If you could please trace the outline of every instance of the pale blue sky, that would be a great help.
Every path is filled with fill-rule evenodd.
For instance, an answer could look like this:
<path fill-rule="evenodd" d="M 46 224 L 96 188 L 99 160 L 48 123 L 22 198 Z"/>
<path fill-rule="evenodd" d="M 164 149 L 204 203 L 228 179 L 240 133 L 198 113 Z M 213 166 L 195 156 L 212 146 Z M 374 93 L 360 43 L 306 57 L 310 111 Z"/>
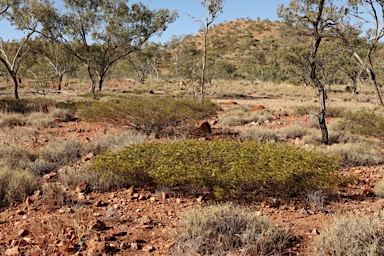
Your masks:
<path fill-rule="evenodd" d="M 142 0 L 140 1 L 152 9 L 167 8 L 171 10 L 177 10 L 179 14 L 179 18 L 173 23 L 172 23 L 159 39 L 154 37 L 150 40 L 165 42 L 169 40 L 172 35 L 177 35 L 196 34 L 200 28 L 201 25 L 189 17 L 193 16 L 199 19 L 205 19 L 206 11 L 201 4 L 201 0 Z M 230 21 L 239 18 L 248 18 L 255 19 L 259 16 L 262 20 L 267 18 L 272 21 L 278 20 L 276 15 L 277 7 L 281 4 L 287 5 L 290 0 L 226 0 L 222 14 L 217 18 L 214 24 L 220 23 L 224 21 Z M 23 35 L 5 22 L 0 22 L 0 35 L 4 40 L 8 40 L 16 38 L 20 38 Z M 141 2 L 139 1 L 133 0 L 128 3 Z"/>

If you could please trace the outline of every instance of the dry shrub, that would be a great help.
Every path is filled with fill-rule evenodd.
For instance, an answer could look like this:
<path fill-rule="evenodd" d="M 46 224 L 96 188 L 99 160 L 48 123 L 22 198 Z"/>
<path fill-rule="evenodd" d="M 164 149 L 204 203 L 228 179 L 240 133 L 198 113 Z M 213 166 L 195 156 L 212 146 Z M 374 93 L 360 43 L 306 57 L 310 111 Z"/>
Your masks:
<path fill-rule="evenodd" d="M 39 112 L 33 112 L 24 117 L 26 124 L 26 125 L 34 127 L 39 129 L 44 128 L 50 128 L 57 127 L 58 125 L 58 123 L 49 115 L 45 113 Z"/>
<path fill-rule="evenodd" d="M 7 127 L 20 126 L 24 126 L 26 125 L 26 121 L 23 115 L 22 114 L 14 113 L 3 113 L 0 118 L 0 127 Z"/>
<path fill-rule="evenodd" d="M 262 127 L 252 127 L 244 129 L 240 132 L 239 137 L 243 139 L 252 139 L 261 142 L 274 142 L 278 140 L 278 136 L 277 132 L 268 128 Z"/>
<path fill-rule="evenodd" d="M 277 229 L 275 225 L 266 217 L 244 206 L 237 206 L 229 204 L 209 206 L 199 209 L 194 209 L 184 212 L 180 217 L 180 232 L 177 237 L 179 248 L 184 252 L 189 252 L 193 251 L 202 255 L 225 255 L 229 253 L 234 253 L 240 250 L 246 255 L 282 255 L 287 247 L 291 236 L 286 230 L 282 231 Z"/>
<path fill-rule="evenodd" d="M 120 150 L 129 145 L 135 144 L 139 144 L 143 143 L 147 139 L 147 135 L 140 133 L 133 132 L 127 131 L 117 133 L 113 134 L 106 134 L 98 137 L 90 141 L 88 145 L 88 151 L 96 155 L 100 153 L 105 150 L 110 150 L 108 151 L 116 152 Z"/>
<path fill-rule="evenodd" d="M 79 139 L 75 138 L 70 138 L 63 141 L 55 141 L 51 143 L 41 150 L 39 154 L 39 158 L 49 162 L 54 163 L 58 166 L 63 166 L 72 164 L 81 158 L 85 153 L 84 149 L 84 145 L 81 143 Z"/>
<path fill-rule="evenodd" d="M 318 129 L 310 128 L 312 129 L 307 129 L 307 134 L 302 137 L 303 141 L 305 144 L 316 145 L 320 145 L 321 143 L 322 138 L 321 135 L 321 131 Z"/>
<path fill-rule="evenodd" d="M 38 185 L 38 180 L 36 176 L 27 171 L 18 169 L 13 169 L 4 167 L 0 169 L 0 205 L 11 205 L 17 202 L 23 201 L 27 196 L 32 194 L 37 189 Z"/>
<path fill-rule="evenodd" d="M 65 205 L 68 201 L 67 197 L 68 197 L 64 187 L 60 184 L 56 183 L 47 183 L 43 185 L 42 190 L 42 196 L 41 200 L 44 206 L 45 207 L 49 209 L 59 208 Z"/>
<path fill-rule="evenodd" d="M 288 126 L 287 126 L 280 129 L 279 132 L 279 137 L 281 140 L 285 140 L 292 139 L 301 138 L 305 135 L 307 134 L 307 128 L 306 128 L 301 125 L 297 124 L 293 124 Z"/>
<path fill-rule="evenodd" d="M 49 115 L 54 119 L 56 118 L 63 122 L 67 122 L 72 120 L 73 119 L 76 112 L 76 109 L 74 108 L 55 108 L 49 112 Z"/>
<path fill-rule="evenodd" d="M 69 187 L 73 189 L 81 182 L 85 182 L 90 185 L 92 190 L 105 191 L 110 191 L 111 189 L 115 189 L 121 187 L 121 185 L 117 179 L 111 178 L 112 179 L 107 178 L 101 173 L 97 173 L 89 171 L 84 167 L 77 168 L 71 167 L 66 167 L 59 172 L 58 173 L 58 181 L 64 185 L 64 186 Z"/>
<path fill-rule="evenodd" d="M 0 166 L 6 167 L 12 169 L 24 169 L 29 164 L 33 161 L 34 161 L 36 157 L 33 153 L 26 149 L 20 146 L 14 145 L 2 145 L 0 148 Z"/>
<path fill-rule="evenodd" d="M 339 256 L 343 255 L 354 256 L 359 256 L 363 255 L 376 256 L 384 255 L 384 231 L 380 219 L 368 216 L 359 218 L 355 217 L 338 217 L 333 220 L 319 236 L 316 241 L 315 246 L 317 250 L 317 255 L 322 256 L 327 256 L 332 255 Z"/>
<path fill-rule="evenodd" d="M 384 179 L 382 179 L 375 185 L 374 190 L 375 194 L 380 197 L 383 198 L 384 198 Z"/>
<path fill-rule="evenodd" d="M 325 193 L 321 190 L 316 190 L 318 191 L 311 191 L 306 194 L 306 203 L 310 208 L 311 210 L 315 212 L 322 211 L 324 208 L 325 197 Z"/>
<path fill-rule="evenodd" d="M 371 143 L 364 142 L 362 143 L 355 143 L 337 144 L 331 145 L 328 149 L 324 149 L 326 154 L 334 156 L 339 157 L 341 164 L 346 167 L 353 166 L 369 166 L 376 165 L 384 163 L 384 156 L 378 147 Z"/>
<path fill-rule="evenodd" d="M 219 118 L 219 123 L 224 126 L 233 126 L 242 125 L 253 122 L 256 123 L 262 124 L 268 121 L 271 121 L 275 119 L 274 115 L 270 112 L 267 110 L 263 110 L 251 112 L 247 107 L 243 106 L 236 106 L 227 110 L 224 115 L 220 115 Z"/>

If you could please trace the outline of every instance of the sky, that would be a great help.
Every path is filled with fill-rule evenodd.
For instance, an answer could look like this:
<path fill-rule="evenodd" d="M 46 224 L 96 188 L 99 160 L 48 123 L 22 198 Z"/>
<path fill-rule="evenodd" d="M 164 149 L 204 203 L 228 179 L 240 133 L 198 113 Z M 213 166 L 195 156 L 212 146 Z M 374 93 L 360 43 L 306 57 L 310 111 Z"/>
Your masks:
<path fill-rule="evenodd" d="M 197 34 L 201 26 L 201 24 L 193 20 L 190 16 L 192 16 L 203 21 L 207 13 L 205 9 L 201 4 L 201 0 L 143 0 L 139 1 L 133 0 L 128 3 L 141 2 L 146 5 L 151 9 L 165 8 L 178 11 L 179 17 L 175 22 L 169 25 L 167 30 L 162 34 L 161 38 L 153 37 L 149 40 L 163 43 L 170 40 L 173 35 L 178 35 Z M 223 7 L 223 11 L 213 23 L 216 24 L 241 18 L 247 18 L 256 19 L 259 17 L 261 20 L 268 19 L 272 21 L 279 20 L 276 14 L 277 8 L 280 4 L 288 5 L 289 0 L 226 0 Z M 22 32 L 17 31 L 6 22 L 2 21 L 0 23 L 0 36 L 5 40 L 17 39 L 23 36 Z"/>

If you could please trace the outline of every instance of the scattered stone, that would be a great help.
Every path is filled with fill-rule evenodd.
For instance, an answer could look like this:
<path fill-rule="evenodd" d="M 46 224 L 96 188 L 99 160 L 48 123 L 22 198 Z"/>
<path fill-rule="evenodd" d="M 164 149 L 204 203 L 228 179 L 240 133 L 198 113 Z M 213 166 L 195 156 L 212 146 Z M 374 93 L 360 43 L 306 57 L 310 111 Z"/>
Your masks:
<path fill-rule="evenodd" d="M 139 250 L 140 248 L 139 249 L 139 244 L 137 243 L 131 243 L 130 246 L 131 249 L 135 251 Z"/>
<path fill-rule="evenodd" d="M 101 239 L 97 237 L 91 239 L 86 242 L 88 248 L 93 252 L 103 252 L 105 250 L 106 246 L 106 245 L 105 241 L 101 241 Z"/>
<path fill-rule="evenodd" d="M 138 200 L 146 200 L 147 198 L 145 195 L 141 194 L 140 194 L 138 198 Z"/>
<path fill-rule="evenodd" d="M 145 246 L 142 250 L 143 252 L 148 253 L 152 252 L 156 250 L 155 247 L 151 246 L 152 245 L 149 245 Z"/>
<path fill-rule="evenodd" d="M 167 193 L 163 192 L 161 193 L 162 197 L 163 201 L 164 200 L 170 197 L 169 196 Z"/>
<path fill-rule="evenodd" d="M 106 228 L 106 224 L 103 222 L 99 220 L 93 220 L 95 221 L 91 221 L 88 226 L 92 229 L 99 231 L 104 230 Z"/>
<path fill-rule="evenodd" d="M 85 200 L 86 198 L 85 194 L 83 193 L 78 193 L 77 199 L 78 198 L 80 200 Z"/>
<path fill-rule="evenodd" d="M 360 190 L 361 190 L 362 195 L 367 196 L 367 197 L 374 196 L 374 189 L 368 185 L 363 185 Z"/>
<path fill-rule="evenodd" d="M 145 215 L 144 216 L 139 219 L 138 218 L 138 223 L 143 224 L 150 224 L 152 222 L 150 218 L 148 217 L 150 216 Z"/>
<path fill-rule="evenodd" d="M 42 181 L 47 182 L 52 181 L 57 175 L 57 173 L 56 172 L 52 172 L 47 174 L 46 174 L 42 177 Z"/>
<path fill-rule="evenodd" d="M 119 247 L 119 248 L 123 250 L 128 249 L 131 247 L 131 244 L 125 241 L 123 241 L 123 243 L 122 241 Z"/>
<path fill-rule="evenodd" d="M 93 205 L 96 207 L 101 207 L 102 205 L 102 204 L 101 200 L 97 200 Z"/>
<path fill-rule="evenodd" d="M 181 204 L 182 202 L 181 198 L 176 198 L 176 202 L 177 204 Z"/>
<path fill-rule="evenodd" d="M 94 156 L 95 155 L 91 152 L 89 153 L 85 156 L 84 155 L 81 159 L 81 162 L 84 163 L 89 162 Z"/>
<path fill-rule="evenodd" d="M 15 213 L 19 215 L 23 215 L 27 214 L 27 213 L 21 210 L 19 210 Z"/>
<path fill-rule="evenodd" d="M 320 235 L 320 232 L 315 228 L 311 230 L 313 231 L 310 232 L 310 234 L 315 235 Z"/>
<path fill-rule="evenodd" d="M 7 249 L 4 253 L 4 255 L 9 256 L 15 255 L 19 255 L 19 251 L 20 251 L 18 246 L 14 246 L 16 247 L 13 247 L 9 249 Z"/>
<path fill-rule="evenodd" d="M 29 235 L 30 232 L 28 230 L 24 229 L 20 229 L 18 232 L 18 236 L 20 237 L 24 237 L 28 235 Z"/>
<path fill-rule="evenodd" d="M 88 183 L 83 181 L 78 184 L 77 185 L 75 189 L 75 192 L 78 193 L 82 193 L 86 194 L 91 192 L 91 187 Z"/>
<path fill-rule="evenodd" d="M 131 186 L 130 188 L 126 190 L 126 194 L 129 196 L 132 196 L 134 191 L 134 186 Z"/>

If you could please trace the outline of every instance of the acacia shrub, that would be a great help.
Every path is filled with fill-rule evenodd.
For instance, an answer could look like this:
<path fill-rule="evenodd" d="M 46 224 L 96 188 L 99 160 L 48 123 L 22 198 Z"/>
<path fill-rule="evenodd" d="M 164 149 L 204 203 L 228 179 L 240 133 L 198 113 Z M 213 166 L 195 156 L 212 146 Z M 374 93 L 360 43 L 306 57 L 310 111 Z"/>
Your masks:
<path fill-rule="evenodd" d="M 363 110 L 358 111 L 346 113 L 344 117 L 345 119 L 343 124 L 347 130 L 355 134 L 358 134 L 366 136 L 370 136 L 379 138 L 383 140 L 384 138 L 384 115 L 379 113 L 370 112 Z"/>
<path fill-rule="evenodd" d="M 153 133 L 158 137 L 168 135 L 173 133 L 176 127 L 182 128 L 191 127 L 196 121 L 210 117 L 218 111 L 218 106 L 209 100 L 201 100 L 184 98 L 179 99 L 168 97 L 160 97 L 156 96 L 150 97 L 145 96 L 141 97 L 134 97 L 127 99 L 118 99 L 107 101 L 98 101 L 88 102 L 79 106 L 79 112 L 81 116 L 91 121 L 108 121 L 130 126 L 139 131 L 149 134 Z"/>
<path fill-rule="evenodd" d="M 284 144 L 260 143 L 253 141 L 238 142 L 231 140 L 197 141 L 185 140 L 172 143 L 145 143 L 138 145 L 132 145 L 118 152 L 113 153 L 107 152 L 100 154 L 89 167 L 89 171 L 100 173 L 107 179 L 113 179 L 122 186 L 127 186 L 151 182 L 158 185 L 171 187 L 175 186 L 187 188 L 191 191 L 199 192 L 206 191 L 213 193 L 216 198 L 236 197 L 245 189 L 252 187 L 265 187 L 276 193 L 286 196 L 308 190 L 334 191 L 337 187 L 336 170 L 338 165 L 336 160 L 314 151 L 305 150 Z"/>

